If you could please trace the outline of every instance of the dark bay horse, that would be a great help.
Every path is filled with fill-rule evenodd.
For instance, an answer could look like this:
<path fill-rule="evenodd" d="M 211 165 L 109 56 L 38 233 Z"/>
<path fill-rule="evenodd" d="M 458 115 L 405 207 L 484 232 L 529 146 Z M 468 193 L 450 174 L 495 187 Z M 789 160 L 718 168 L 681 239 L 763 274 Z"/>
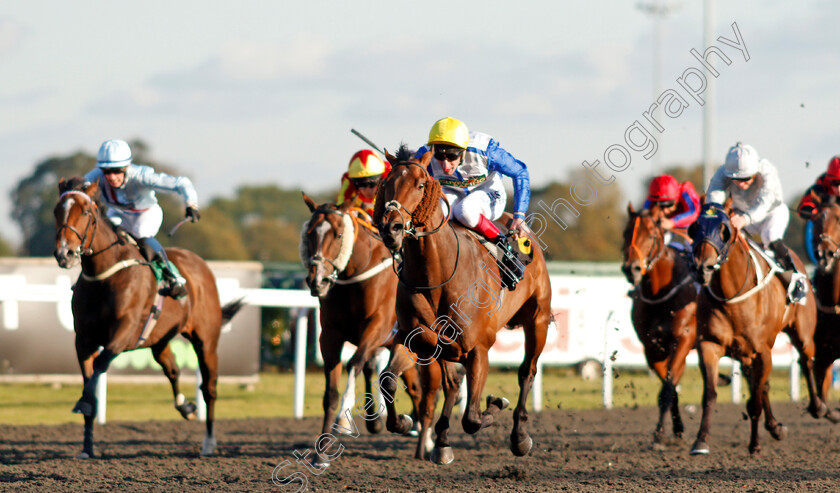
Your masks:
<path fill-rule="evenodd" d="M 702 422 L 691 454 L 709 454 L 708 440 L 716 393 L 719 359 L 726 355 L 740 362 L 748 380 L 751 395 L 747 403 L 747 410 L 751 423 L 750 454 L 759 453 L 758 423 L 761 413 L 765 411 L 765 428 L 779 441 L 786 435 L 786 429 L 772 414 L 769 399 L 769 377 L 772 367 L 771 350 L 780 331 L 785 331 L 800 354 L 800 366 L 807 380 L 810 397 L 809 412 L 815 417 L 825 415 L 826 407 L 817 394 L 813 366 L 816 311 L 813 294 L 809 291 L 805 305 L 788 304 L 785 286 L 777 275 L 781 271 L 762 251 L 749 243 L 740 230 L 731 226 L 729 211 L 707 203 L 694 226 L 694 258 L 703 286 L 697 301 L 698 348 L 704 385 Z M 792 252 L 796 265 L 804 271 L 801 260 Z"/>
<path fill-rule="evenodd" d="M 659 395 L 659 418 L 654 437 L 654 448 L 664 447 L 666 415 L 671 412 L 673 434 L 680 439 L 685 429 L 680 414 L 676 388 L 684 371 L 686 356 L 695 345 L 696 337 L 696 302 L 697 292 L 690 263 L 686 258 L 665 242 L 665 232 L 660 223 L 664 216 L 658 206 L 637 212 L 628 204 L 629 219 L 624 231 L 623 253 L 624 261 L 622 268 L 630 283 L 634 286 L 631 316 L 635 330 L 643 345 L 648 366 L 655 372 L 662 382 L 662 388 Z"/>
<path fill-rule="evenodd" d="M 388 346 L 393 338 L 392 329 L 396 322 L 395 306 L 397 279 L 392 267 L 393 259 L 381 240 L 376 238 L 363 219 L 358 219 L 348 204 L 338 207 L 331 204 L 316 205 L 314 201 L 304 194 L 303 198 L 312 213 L 310 220 L 304 224 L 301 239 L 301 260 L 308 272 L 306 280 L 312 295 L 318 297 L 320 302 L 320 321 L 322 328 L 319 342 L 324 361 L 326 384 L 323 402 L 324 416 L 322 433 L 332 433 L 334 421 L 341 429 L 349 429 L 352 409 L 376 409 L 367 402 L 356 408 L 355 377 L 364 371 L 367 398 L 373 395 L 371 380 L 374 370 L 374 355 L 379 348 Z M 347 365 L 347 382 L 340 406 L 337 386 L 342 372 L 341 351 L 346 341 L 358 347 Z M 416 412 L 420 404 L 420 383 L 416 368 L 410 368 L 402 375 Z M 377 413 L 371 412 L 365 424 L 370 433 L 379 433 L 383 426 L 381 419 L 374 417 Z M 327 466 L 330 462 L 316 453 L 315 463 Z"/>
<path fill-rule="evenodd" d="M 98 183 L 87 184 L 80 177 L 59 183 L 60 196 L 54 212 L 57 227 L 55 256 L 61 268 L 72 268 L 81 262 L 82 272 L 73 290 L 72 311 L 74 316 L 75 346 L 84 381 L 83 395 L 72 410 L 84 415 L 85 426 L 83 450 L 79 458 L 93 458 L 93 426 L 96 409 L 95 388 L 100 376 L 106 372 L 111 361 L 122 352 L 139 348 L 150 348 L 171 384 L 176 408 L 187 420 L 194 416 L 195 404 L 186 401 L 178 386 L 179 370 L 168 343 L 178 332 L 190 340 L 196 352 L 202 378 L 201 389 L 207 408 L 206 431 L 201 453 L 208 456 L 214 452 L 216 442 L 213 430 L 218 362 L 217 345 L 222 325 L 234 315 L 242 305 L 240 300 L 221 308 L 214 276 L 204 261 L 192 252 L 177 248 L 166 249 L 169 256 L 187 280 L 188 295 L 179 301 L 164 297 L 158 320 L 150 332 L 144 330 L 154 307 L 157 281 L 137 247 L 120 236 L 95 201 L 98 194 Z"/>
<path fill-rule="evenodd" d="M 827 403 L 832 381 L 832 365 L 840 356 L 840 262 L 840 207 L 835 196 L 826 201 L 822 202 L 816 215 L 813 219 L 814 226 L 813 235 L 814 248 L 817 260 L 817 268 L 813 279 L 817 309 L 817 316 L 815 337 L 816 349 L 814 369 L 821 400 Z M 827 419 L 835 423 L 840 422 L 840 411 L 833 409 L 826 414 Z"/>
<path fill-rule="evenodd" d="M 394 377 L 417 362 L 421 367 L 443 381 L 445 400 L 442 413 L 435 426 L 437 437 L 430 459 L 439 465 L 455 460 L 448 438 L 450 417 L 458 391 L 452 370 L 454 362 L 461 363 L 466 369 L 468 404 L 461 423 L 465 432 L 472 434 L 492 424 L 497 414 L 508 405 L 508 400 L 488 395 L 485 413 L 480 411 L 480 402 L 488 371 L 488 351 L 495 341 L 497 331 L 506 326 L 523 325 L 525 337 L 525 356 L 519 371 L 520 394 L 514 413 L 514 424 L 510 439 L 510 448 L 515 455 L 522 456 L 530 452 L 533 442 L 527 431 L 526 401 L 536 370 L 536 362 L 543 349 L 550 317 L 550 283 L 543 255 L 533 240 L 533 260 L 527 267 L 524 278 L 511 293 L 503 287 L 497 263 L 476 238 L 463 227 L 449 221 L 441 204 L 441 185 L 429 175 L 426 168 L 432 155 L 428 152 L 421 161 L 409 160 L 410 154 L 402 147 L 397 157 L 387 155 L 393 169 L 379 187 L 373 219 L 387 247 L 401 257 L 396 307 L 399 327 L 388 368 L 380 376 L 380 386 L 385 396 L 388 409 L 387 428 L 393 432 L 404 432 L 411 420 L 396 414 L 393 398 L 397 383 Z M 424 395 L 431 390 L 424 387 Z"/>

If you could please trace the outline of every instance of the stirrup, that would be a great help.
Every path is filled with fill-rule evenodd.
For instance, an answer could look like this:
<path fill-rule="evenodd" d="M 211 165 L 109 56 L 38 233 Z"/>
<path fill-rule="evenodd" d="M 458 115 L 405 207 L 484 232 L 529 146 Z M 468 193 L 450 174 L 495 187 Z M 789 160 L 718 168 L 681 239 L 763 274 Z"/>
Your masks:
<path fill-rule="evenodd" d="M 807 278 L 804 274 L 794 271 L 791 276 L 790 284 L 788 284 L 787 291 L 788 300 L 792 303 L 803 305 L 805 305 L 807 300 Z"/>

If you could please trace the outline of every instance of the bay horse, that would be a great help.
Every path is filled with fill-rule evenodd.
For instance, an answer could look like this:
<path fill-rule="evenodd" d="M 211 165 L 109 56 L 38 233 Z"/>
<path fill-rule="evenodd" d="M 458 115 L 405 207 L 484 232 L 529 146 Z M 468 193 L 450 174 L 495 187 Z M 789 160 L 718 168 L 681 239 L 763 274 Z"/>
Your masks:
<path fill-rule="evenodd" d="M 94 458 L 93 428 L 97 405 L 95 389 L 100 376 L 106 372 L 112 360 L 123 351 L 150 347 L 155 360 L 162 368 L 171 385 L 176 408 L 186 420 L 195 417 L 196 406 L 180 394 L 178 382 L 179 372 L 174 355 L 167 344 L 178 332 L 189 340 L 195 349 L 202 378 L 201 389 L 207 407 L 205 436 L 200 455 L 213 455 L 216 444 L 213 426 L 218 366 L 217 345 L 222 325 L 232 318 L 242 305 L 240 300 L 221 307 L 214 277 L 205 261 L 190 251 L 178 248 L 167 248 L 167 254 L 187 281 L 188 295 L 180 300 L 164 297 L 161 306 L 154 306 L 159 282 L 136 246 L 120 235 L 97 203 L 98 183 L 86 183 L 83 178 L 77 177 L 59 183 L 60 196 L 54 210 L 56 225 L 56 246 L 54 255 L 60 267 L 69 269 L 81 263 L 82 271 L 73 289 L 71 306 L 74 318 L 75 347 L 84 382 L 83 394 L 72 410 L 85 416 L 83 449 L 78 458 Z M 153 311 L 160 317 L 154 324 Z"/>
<path fill-rule="evenodd" d="M 318 205 L 304 193 L 303 199 L 313 216 L 303 226 L 300 251 L 301 260 L 307 271 L 306 282 L 312 295 L 319 297 L 321 332 L 319 343 L 323 358 L 326 383 L 323 401 L 324 417 L 321 434 L 331 433 L 334 425 L 344 430 L 350 429 L 351 410 L 356 406 L 355 377 L 364 371 L 366 396 L 372 396 L 371 378 L 374 372 L 375 352 L 382 347 L 387 347 L 392 339 L 392 329 L 396 322 L 395 303 L 398 279 L 392 268 L 393 259 L 366 219 L 366 214 L 361 209 L 351 208 L 349 202 L 341 205 L 325 204 Z M 409 368 L 402 376 L 414 404 L 415 415 L 420 405 L 420 384 L 417 369 Z M 339 407 L 338 384 L 342 372 L 341 351 L 346 341 L 358 347 L 347 364 L 347 381 Z M 366 402 L 356 409 L 366 409 L 366 427 L 371 434 L 382 431 L 383 423 L 372 410 L 371 402 Z M 327 467 L 330 462 L 317 453 L 313 463 Z"/>
<path fill-rule="evenodd" d="M 658 205 L 636 212 L 629 203 L 627 208 L 629 219 L 623 234 L 623 262 L 622 269 L 629 282 L 633 285 L 631 318 L 637 334 L 643 346 L 648 366 L 659 378 L 663 385 L 658 397 L 659 409 L 659 418 L 654 435 L 654 448 L 663 449 L 665 440 L 665 422 L 667 414 L 671 414 L 673 435 L 680 440 L 684 431 L 684 425 L 680 414 L 678 396 L 676 388 L 685 369 L 685 358 L 696 343 L 696 304 L 697 290 L 689 259 L 665 242 L 665 232 L 660 222 L 665 217 Z"/>
<path fill-rule="evenodd" d="M 401 259 L 396 308 L 399 328 L 388 366 L 380 376 L 380 387 L 386 396 L 387 429 L 401 434 L 411 425 L 411 419 L 396 413 L 393 398 L 397 383 L 394 377 L 417 362 L 424 372 L 441 375 L 445 400 L 442 413 L 435 426 L 437 435 L 430 459 L 437 464 L 448 464 L 455 459 L 448 437 L 450 417 L 459 388 L 453 362 L 462 364 L 466 371 L 468 398 L 467 410 L 462 419 L 463 431 L 473 434 L 493 423 L 497 414 L 510 404 L 506 399 L 487 395 L 486 410 L 482 414 L 479 403 L 488 373 L 488 351 L 495 341 L 497 331 L 506 326 L 523 325 L 525 337 L 525 356 L 518 373 L 520 395 L 513 415 L 514 423 L 510 438 L 510 449 L 517 457 L 527 454 L 534 443 L 527 431 L 526 400 L 534 378 L 537 360 L 544 347 L 550 316 L 551 289 L 544 257 L 536 242 L 532 240 L 533 260 L 527 267 L 524 278 L 513 291 L 506 291 L 495 260 L 467 228 L 450 221 L 441 204 L 442 196 L 440 183 L 431 177 L 427 170 L 431 152 L 418 159 L 410 159 L 410 154 L 403 145 L 396 157 L 387 154 L 393 168 L 378 190 L 373 219 L 387 247 Z M 424 387 L 424 395 L 431 390 Z"/>
<path fill-rule="evenodd" d="M 722 208 L 714 204 L 705 204 L 698 220 L 692 227 L 694 261 L 703 287 L 697 300 L 697 325 L 700 366 L 704 384 L 702 421 L 691 454 L 708 454 L 711 417 L 716 399 L 719 359 L 725 355 L 739 361 L 749 382 L 750 397 L 747 403 L 747 413 L 751 421 L 750 454 L 759 453 L 758 423 L 761 413 L 765 411 L 765 427 L 777 441 L 787 435 L 787 428 L 776 420 L 772 413 L 769 398 L 769 378 L 772 367 L 771 350 L 779 333 L 784 329 L 800 355 L 799 364 L 807 381 L 810 398 L 808 410 L 815 418 L 824 415 L 827 410 L 816 390 L 813 361 L 815 352 L 814 333 L 816 310 L 813 293 L 808 291 L 805 305 L 787 303 L 786 287 L 777 275 L 781 270 L 760 248 L 748 241 L 740 230 L 730 226 L 730 207 Z M 791 252 L 798 268 L 804 271 L 801 260 Z"/>
<path fill-rule="evenodd" d="M 815 340 L 816 346 L 814 369 L 820 397 L 827 404 L 832 382 L 832 368 L 834 361 L 840 358 L 840 287 L 840 266 L 837 261 L 840 256 L 840 207 L 835 196 L 831 196 L 829 199 L 818 204 L 818 210 L 813 219 L 813 243 L 817 266 L 813 280 L 817 309 Z M 840 411 L 832 408 L 825 416 L 834 423 L 840 422 Z"/>

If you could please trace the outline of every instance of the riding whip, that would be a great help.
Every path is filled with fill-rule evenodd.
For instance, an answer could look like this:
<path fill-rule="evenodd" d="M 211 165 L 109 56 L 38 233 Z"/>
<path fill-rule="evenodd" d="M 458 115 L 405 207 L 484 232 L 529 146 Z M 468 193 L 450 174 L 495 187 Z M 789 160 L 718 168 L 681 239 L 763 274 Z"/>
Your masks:
<path fill-rule="evenodd" d="M 351 129 L 351 132 L 362 140 L 378 152 L 384 157 L 385 153 L 381 150 L 374 143 L 359 132 L 355 129 Z"/>

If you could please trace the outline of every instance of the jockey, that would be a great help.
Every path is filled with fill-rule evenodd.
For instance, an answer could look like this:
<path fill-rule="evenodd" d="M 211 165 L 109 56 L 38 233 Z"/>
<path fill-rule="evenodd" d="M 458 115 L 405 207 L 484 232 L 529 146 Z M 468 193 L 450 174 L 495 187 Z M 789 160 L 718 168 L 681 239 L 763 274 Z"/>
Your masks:
<path fill-rule="evenodd" d="M 801 199 L 797 210 L 799 215 L 804 219 L 809 220 L 817 211 L 818 207 L 818 203 L 823 201 L 830 196 L 840 196 L 840 155 L 834 157 L 829 161 L 827 171 L 819 176 L 815 184 L 808 189 Z"/>
<path fill-rule="evenodd" d="M 427 152 L 434 152 L 429 167 L 429 174 L 439 181 L 451 208 L 452 216 L 464 225 L 479 233 L 502 248 L 506 253 L 501 263 L 508 271 L 507 286 L 511 291 L 524 275 L 524 265 L 515 259 L 509 241 L 501 235 L 499 230 L 493 222 L 501 217 L 504 211 L 507 196 L 503 184 L 502 175 L 512 177 L 514 186 L 514 215 L 508 226 L 514 238 L 518 239 L 524 234 L 522 228 L 530 197 L 529 175 L 526 165 L 499 146 L 498 142 L 487 134 L 469 131 L 464 123 L 456 119 L 447 117 L 435 122 L 429 134 L 428 143 L 416 152 L 415 157 L 420 158 Z"/>
<path fill-rule="evenodd" d="M 742 144 L 738 142 L 729 151 L 724 165 L 719 168 L 711 179 L 708 189 L 709 202 L 724 204 L 727 194 L 733 198 L 732 205 L 736 212 L 731 219 L 731 225 L 737 229 L 743 229 L 748 233 L 760 235 L 764 247 L 771 249 L 780 265 L 785 269 L 782 278 L 788 285 L 788 293 L 791 301 L 804 304 L 807 291 L 806 276 L 797 271 L 789 249 L 782 240 L 789 221 L 789 211 L 783 200 L 781 185 L 776 168 L 766 159 L 759 159 L 757 152 L 752 146 Z"/>
<path fill-rule="evenodd" d="M 660 224 L 667 231 L 674 229 L 686 229 L 698 218 L 700 211 L 700 200 L 692 183 L 688 181 L 680 183 L 671 175 L 659 175 L 652 180 L 649 187 L 649 193 L 643 207 L 645 209 L 649 209 L 654 205 L 658 205 L 662 211 L 665 217 Z"/>
<path fill-rule="evenodd" d="M 167 283 L 166 295 L 179 299 L 187 294 L 185 286 L 186 280 L 173 270 L 164 249 L 155 237 L 162 223 L 163 213 L 155 195 L 156 191 L 177 192 L 186 202 L 186 217 L 194 223 L 200 219 L 197 194 L 191 181 L 185 177 L 175 177 L 162 173 L 157 173 L 150 166 L 133 164 L 130 146 L 122 140 L 108 140 L 103 143 L 98 152 L 98 167 L 85 174 L 85 179 L 90 182 L 98 182 L 104 200 L 108 207 L 107 215 L 114 224 L 129 232 L 137 241 L 143 256 L 150 262 L 156 261 L 161 265 L 164 278 Z"/>
<path fill-rule="evenodd" d="M 341 187 L 336 200 L 337 205 L 343 204 L 348 200 L 352 201 L 352 206 L 362 208 L 368 215 L 372 217 L 377 188 L 380 181 L 386 177 L 391 168 L 390 163 L 381 159 L 377 154 L 369 150 L 362 150 L 355 153 L 351 158 L 347 171 L 342 175 Z"/>

